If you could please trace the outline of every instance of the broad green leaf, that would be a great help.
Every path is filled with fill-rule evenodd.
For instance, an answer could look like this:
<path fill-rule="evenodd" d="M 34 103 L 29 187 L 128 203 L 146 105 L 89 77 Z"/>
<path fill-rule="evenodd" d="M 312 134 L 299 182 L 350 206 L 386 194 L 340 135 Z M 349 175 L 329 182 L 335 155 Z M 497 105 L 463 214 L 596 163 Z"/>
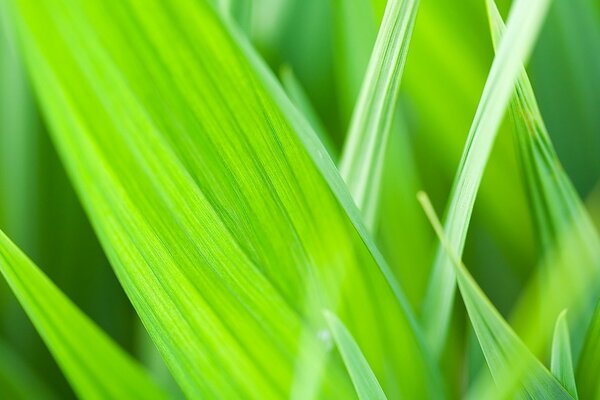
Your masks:
<path fill-rule="evenodd" d="M 450 196 L 444 225 L 452 248 L 458 255 L 462 254 L 475 199 L 496 135 L 522 65 L 532 48 L 551 0 L 518 0 L 513 4 L 506 32 L 500 45 L 492 66 L 471 128 Z M 455 277 L 451 261 L 443 249 L 439 248 L 434 263 L 433 270 L 422 310 L 422 317 L 425 333 L 434 354 L 439 355 L 445 342 L 455 291 Z"/>
<path fill-rule="evenodd" d="M 314 317 L 324 308 L 335 310 L 351 331 L 386 392 L 409 397 L 441 397 L 439 379 L 404 295 L 367 233 L 350 196 L 325 149 L 244 38 L 230 29 L 206 0 L 173 2 L 138 0 L 93 2 L 12 0 L 33 79 L 52 130 L 53 137 L 115 271 L 178 384 L 188 397 L 277 398 L 290 394 L 299 360 L 313 357 L 304 351 L 328 354 L 326 345 L 302 347 L 304 337 L 316 338 L 325 321 Z M 332 359 L 323 372 L 323 394 L 332 397 L 347 397 L 353 390 L 340 360 Z M 410 373 L 413 379 L 400 381 L 395 377 Z"/>
<path fill-rule="evenodd" d="M 351 334 L 337 316 L 330 311 L 326 311 L 325 315 L 330 331 L 341 354 L 350 375 L 359 398 L 363 400 L 380 399 L 380 400 L 387 399 L 383 391 L 363 354 Z"/>
<path fill-rule="evenodd" d="M 0 271 L 59 364 L 77 394 L 82 398 L 130 398 L 134 399 L 151 398 L 163 398 L 162 391 L 147 376 L 140 366 L 122 350 L 77 308 L 0 230 Z"/>
<path fill-rule="evenodd" d="M 353 196 L 358 207 L 363 213 L 367 228 L 374 229 L 376 223 L 381 187 L 381 183 L 385 152 L 397 104 L 402 73 L 418 8 L 418 0 L 390 0 L 387 6 L 381 26 L 358 99 L 340 161 L 340 172 Z"/>
<path fill-rule="evenodd" d="M 549 321 L 554 319 L 562 308 L 569 307 L 574 324 L 576 340 L 580 342 L 584 327 L 588 322 L 597 297 L 600 293 L 600 239 L 584 205 L 562 167 L 551 141 L 526 72 L 522 70 L 516 85 L 515 96 L 511 104 L 511 114 L 516 125 L 515 132 L 518 151 L 536 226 L 536 232 L 544 260 L 541 265 L 541 295 L 539 301 L 540 310 L 536 313 Z M 494 45 L 499 43 L 504 31 L 504 24 L 493 0 L 487 0 L 487 6 Z M 557 280 L 562 283 L 562 288 L 558 293 L 551 289 L 551 282 L 557 275 L 563 277 Z M 547 301 L 550 294 L 553 300 Z M 535 317 L 529 321 L 538 321 Z"/>
<path fill-rule="evenodd" d="M 526 398 L 538 399 L 568 399 L 572 398 L 559 382 L 529 350 L 499 313 L 477 284 L 464 265 L 447 239 L 433 207 L 424 193 L 419 193 L 419 199 L 444 248 L 448 253 L 455 271 L 458 286 L 470 319 L 479 341 L 492 375 L 496 384 L 503 394 L 518 393 Z"/>
<path fill-rule="evenodd" d="M 600 385 L 598 379 L 598 367 L 600 364 L 600 303 L 598 303 L 591 322 L 589 326 L 580 358 L 577 364 L 576 376 L 577 388 L 582 399 L 600 399 Z"/>
<path fill-rule="evenodd" d="M 566 318 L 566 309 L 557 318 L 552 344 L 551 367 L 551 371 L 558 380 L 574 399 L 578 399 L 572 357 L 569 330 Z"/>

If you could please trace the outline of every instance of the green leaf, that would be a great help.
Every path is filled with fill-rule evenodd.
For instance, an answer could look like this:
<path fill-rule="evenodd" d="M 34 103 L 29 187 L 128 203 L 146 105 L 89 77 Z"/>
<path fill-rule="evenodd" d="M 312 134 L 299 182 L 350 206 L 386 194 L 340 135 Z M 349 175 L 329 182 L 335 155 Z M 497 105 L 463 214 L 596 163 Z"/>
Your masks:
<path fill-rule="evenodd" d="M 458 255 L 462 254 L 475 199 L 498 129 L 513 91 L 514 84 L 525 60 L 532 48 L 551 0 L 517 0 L 513 5 L 506 32 L 493 63 L 471 128 L 450 196 L 444 225 L 452 248 Z M 455 291 L 455 278 L 451 261 L 443 249 L 439 248 L 434 263 L 433 270 L 422 310 L 422 316 L 425 333 L 434 354 L 439 355 L 445 342 Z"/>
<path fill-rule="evenodd" d="M 600 399 L 600 385 L 598 381 L 598 367 L 600 364 L 600 301 L 597 306 L 591 322 L 589 326 L 581 355 L 577 367 L 576 376 L 577 388 L 582 399 Z"/>
<path fill-rule="evenodd" d="M 140 366 L 123 351 L 75 306 L 0 230 L 0 271 L 4 277 L 57 361 L 77 394 L 82 398 L 163 398 L 162 391 L 147 376 Z"/>
<path fill-rule="evenodd" d="M 568 399 L 572 398 L 559 382 L 529 350 L 503 318 L 483 292 L 459 258 L 451 244 L 445 235 L 443 228 L 427 196 L 421 192 L 419 199 L 442 244 L 442 248 L 447 251 L 456 275 L 458 286 L 470 319 L 479 341 L 491 373 L 498 387 L 504 395 L 515 392 L 532 399 Z"/>
<path fill-rule="evenodd" d="M 359 398 L 363 400 L 372 399 L 387 399 L 383 391 L 363 354 L 351 334 L 335 314 L 326 310 L 324 314 L 328 324 L 329 329 L 342 356 L 347 369 L 350 375 Z"/>
<path fill-rule="evenodd" d="M 139 0 L 91 2 L 14 0 L 15 11 L 31 72 L 55 142 L 120 281 L 183 392 L 189 397 L 276 398 L 289 395 L 304 359 L 327 357 L 326 345 L 302 346 L 303 340 L 314 341 L 323 324 L 317 317 L 323 308 L 335 309 L 351 331 L 386 391 L 409 397 L 440 397 L 440 383 L 406 299 L 361 222 L 360 215 L 324 147 L 246 41 L 225 23 L 206 0 L 175 3 Z M 353 389 L 340 361 L 330 360 L 322 375 L 322 392 L 331 397 L 346 398 Z M 411 380 L 395 379 L 410 372 Z"/>
<path fill-rule="evenodd" d="M 358 99 L 340 161 L 340 172 L 353 196 L 358 207 L 363 213 L 367 228 L 374 229 L 377 217 L 385 152 L 397 104 L 402 74 L 418 8 L 418 0 L 390 0 L 387 6 L 381 26 Z"/>
<path fill-rule="evenodd" d="M 566 316 L 566 309 L 557 318 L 552 345 L 551 366 L 551 371 L 573 398 L 578 399 L 573 365 L 569 331 Z"/>

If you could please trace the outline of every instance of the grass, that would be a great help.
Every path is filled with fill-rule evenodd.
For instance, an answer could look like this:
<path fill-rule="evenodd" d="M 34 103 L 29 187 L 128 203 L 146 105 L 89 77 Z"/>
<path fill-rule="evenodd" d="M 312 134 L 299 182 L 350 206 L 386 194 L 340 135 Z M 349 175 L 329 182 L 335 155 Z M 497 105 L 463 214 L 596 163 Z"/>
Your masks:
<path fill-rule="evenodd" d="M 499 1 L 500 10 L 509 11 L 506 27 L 494 0 L 461 2 L 397 0 L 315 0 L 141 1 L 1 0 L 0 91 L 0 271 L 8 285 L 0 288 L 0 389 L 14 398 L 387 398 L 597 398 L 598 301 L 600 290 L 600 240 L 589 210 L 599 209 L 592 191 L 600 175 L 594 150 L 599 142 L 599 114 L 593 113 L 600 77 L 586 62 L 600 57 L 600 5 L 590 0 L 576 0 L 572 9 L 562 0 Z M 556 88 L 572 88 L 567 99 L 557 103 Z M 443 227 L 433 210 L 446 208 Z"/>

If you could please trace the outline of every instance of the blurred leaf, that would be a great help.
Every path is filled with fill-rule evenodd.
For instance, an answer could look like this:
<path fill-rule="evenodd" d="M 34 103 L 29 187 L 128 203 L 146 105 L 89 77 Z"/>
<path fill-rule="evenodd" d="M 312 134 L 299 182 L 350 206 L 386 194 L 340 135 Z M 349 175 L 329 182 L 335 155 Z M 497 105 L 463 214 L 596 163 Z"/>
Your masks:
<path fill-rule="evenodd" d="M 529 350 L 519 338 L 485 295 L 457 255 L 446 237 L 441 224 L 437 217 L 433 207 L 424 193 L 419 193 L 419 199 L 437 234 L 454 267 L 458 285 L 471 322 L 476 333 L 493 377 L 498 387 L 503 394 L 511 394 L 515 391 L 526 398 L 538 399 L 568 399 L 572 398 L 559 382 Z"/>
<path fill-rule="evenodd" d="M 319 140 L 244 39 L 230 31 L 207 2 L 118 1 L 90 2 L 14 0 L 27 58 L 56 143 L 118 277 L 178 383 L 187 396 L 250 397 L 286 397 L 295 378 L 297 361 L 304 358 L 300 335 L 315 336 L 323 322 L 313 318 L 325 307 L 335 310 L 350 329 L 386 391 L 409 397 L 440 396 L 439 377 L 429 358 L 415 320 L 403 294 L 361 223 L 359 213 Z M 351 389 L 341 362 L 333 359 L 323 371 L 323 392 L 332 397 L 346 397 Z M 411 380 L 395 379 L 410 371 Z"/>
<path fill-rule="evenodd" d="M 597 106 L 600 102 L 600 22 L 596 0 L 555 0 L 548 15 L 547 23 L 540 35 L 539 45 L 532 56 L 530 70 L 532 79 L 544 118 L 561 160 L 579 193 L 585 197 L 592 190 L 600 175 L 600 159 L 597 155 L 600 151 L 600 115 L 597 111 Z M 576 126 L 576 135 L 572 132 Z"/>
<path fill-rule="evenodd" d="M 571 349 L 569 333 L 566 317 L 566 309 L 557 318 L 552 346 L 551 366 L 551 370 L 553 374 L 574 399 L 578 399 L 574 373 Z"/>
<path fill-rule="evenodd" d="M 2 389 L 2 394 L 4 398 L 16 400 L 45 399 L 49 400 L 58 398 L 43 382 L 29 366 L 25 361 L 4 342 L 0 342 L 0 386 Z"/>
<path fill-rule="evenodd" d="M 391 0 L 388 4 L 355 109 L 340 161 L 340 173 L 344 179 L 358 207 L 362 211 L 366 225 L 372 231 L 375 227 L 379 202 L 383 167 L 389 135 L 397 105 L 400 83 L 412 32 L 418 8 L 418 0 Z"/>
<path fill-rule="evenodd" d="M 451 193 L 445 220 L 445 226 L 452 249 L 461 255 L 463 250 L 474 202 L 495 137 L 523 62 L 532 48 L 550 2 L 549 0 L 517 0 L 513 6 L 506 33 L 500 45 L 481 98 L 479 107 L 475 116 Z M 455 291 L 455 278 L 451 262 L 443 249 L 439 247 L 422 310 L 423 323 L 426 335 L 434 354 L 439 355 L 445 342 Z"/>
<path fill-rule="evenodd" d="M 593 317 L 588 329 L 581 356 L 577 365 L 576 377 L 577 387 L 582 399 L 600 399 L 600 385 L 598 381 L 598 365 L 600 365 L 600 303 L 598 303 Z"/>
<path fill-rule="evenodd" d="M 0 271 L 51 351 L 76 392 L 81 398 L 162 398 L 161 390 L 149 379 L 139 365 L 124 352 L 107 336 L 101 331 L 65 297 L 31 261 L 0 231 Z"/>
<path fill-rule="evenodd" d="M 341 354 L 350 375 L 359 398 L 363 400 L 372 399 L 387 399 L 383 391 L 363 354 L 351 334 L 335 314 L 326 310 L 325 315 L 330 330 Z"/>

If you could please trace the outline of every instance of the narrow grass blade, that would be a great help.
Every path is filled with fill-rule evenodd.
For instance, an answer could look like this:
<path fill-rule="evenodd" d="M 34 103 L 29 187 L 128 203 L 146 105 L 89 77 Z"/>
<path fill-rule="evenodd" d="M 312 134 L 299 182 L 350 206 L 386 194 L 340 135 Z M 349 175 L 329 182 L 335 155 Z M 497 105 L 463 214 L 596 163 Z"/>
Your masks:
<path fill-rule="evenodd" d="M 589 326 L 581 355 L 577 365 L 576 378 L 577 386 L 580 395 L 582 399 L 600 399 L 600 385 L 598 379 L 598 367 L 600 364 L 600 303 L 598 303 L 590 325 Z"/>
<path fill-rule="evenodd" d="M 524 61 L 530 53 L 551 0 L 517 0 L 512 7 L 506 33 L 500 45 L 489 74 L 467 141 L 450 196 L 444 225 L 452 248 L 458 255 L 462 254 L 475 199 L 498 129 L 508 105 L 513 88 Z M 435 259 L 432 274 L 422 309 L 422 317 L 425 333 L 434 353 L 439 355 L 445 342 L 455 291 L 455 278 L 451 261 L 445 251 L 440 246 Z"/>
<path fill-rule="evenodd" d="M 536 226 L 536 234 L 544 261 L 540 265 L 541 293 L 537 301 L 539 309 L 536 313 L 540 318 L 529 318 L 530 323 L 543 319 L 553 320 L 562 308 L 568 307 L 575 330 L 573 332 L 576 342 L 581 342 L 583 333 L 591 315 L 596 299 L 600 292 L 600 238 L 582 201 L 562 167 L 548 133 L 530 82 L 523 68 L 517 81 L 515 95 L 510 108 L 515 127 L 516 142 L 526 187 Z M 493 41 L 496 46 L 504 33 L 504 24 L 493 0 L 488 0 L 487 5 Z M 551 275 L 562 275 L 562 289 L 558 293 L 552 289 L 551 280 L 555 278 Z M 554 301 L 547 301 L 550 293 Z"/>
<path fill-rule="evenodd" d="M 73 304 L 60 291 L 4 234 L 0 231 L 0 271 L 4 277 L 57 361 L 77 394 L 82 398 L 163 398 L 162 391 L 147 376 L 140 366 L 122 350 L 94 324 Z"/>
<path fill-rule="evenodd" d="M 220 18 L 207 0 L 189 2 L 137 1 L 77 2 L 58 0 L 13 0 L 27 59 L 58 148 L 119 279 L 183 392 L 189 397 L 274 398 L 287 397 L 294 382 L 295 364 L 302 354 L 301 335 L 308 332 L 315 338 L 323 325 L 314 318 L 324 308 L 335 309 L 351 331 L 385 390 L 414 398 L 439 396 L 441 389 L 412 312 L 360 220 L 360 216 L 322 144 L 241 35 Z M 339 360 L 333 360 L 323 372 L 323 393 L 331 397 L 345 398 L 353 388 Z M 411 371 L 412 380 L 394 379 Z"/>
<path fill-rule="evenodd" d="M 569 330 L 566 318 L 566 310 L 564 310 L 557 319 L 553 338 L 551 360 L 551 371 L 558 380 L 574 399 L 578 399 L 572 357 Z"/>
<path fill-rule="evenodd" d="M 351 334 L 337 316 L 331 312 L 326 311 L 325 315 L 330 331 L 341 354 L 350 375 L 359 398 L 362 400 L 384 400 L 386 397 L 383 391 L 363 354 Z"/>
<path fill-rule="evenodd" d="M 306 118 L 315 132 L 321 140 L 331 157 L 335 160 L 337 159 L 338 153 L 326 129 L 321 121 L 308 96 L 292 69 L 289 65 L 284 65 L 280 71 L 280 78 L 283 86 L 291 101 L 295 104 L 298 109 Z"/>
<path fill-rule="evenodd" d="M 369 64 L 353 116 L 340 161 L 340 172 L 353 196 L 358 207 L 363 213 L 367 227 L 373 229 L 376 221 L 381 184 L 384 156 L 397 104 L 401 78 L 418 8 L 418 0 L 390 0 L 388 4 Z"/>
<path fill-rule="evenodd" d="M 572 398 L 559 382 L 529 350 L 519 338 L 485 295 L 459 258 L 446 236 L 433 208 L 428 198 L 424 193 L 419 193 L 419 199 L 444 248 L 448 253 L 455 271 L 459 288 L 468 313 L 489 367 L 497 386 L 506 393 L 516 392 L 528 398 L 568 399 Z"/>

